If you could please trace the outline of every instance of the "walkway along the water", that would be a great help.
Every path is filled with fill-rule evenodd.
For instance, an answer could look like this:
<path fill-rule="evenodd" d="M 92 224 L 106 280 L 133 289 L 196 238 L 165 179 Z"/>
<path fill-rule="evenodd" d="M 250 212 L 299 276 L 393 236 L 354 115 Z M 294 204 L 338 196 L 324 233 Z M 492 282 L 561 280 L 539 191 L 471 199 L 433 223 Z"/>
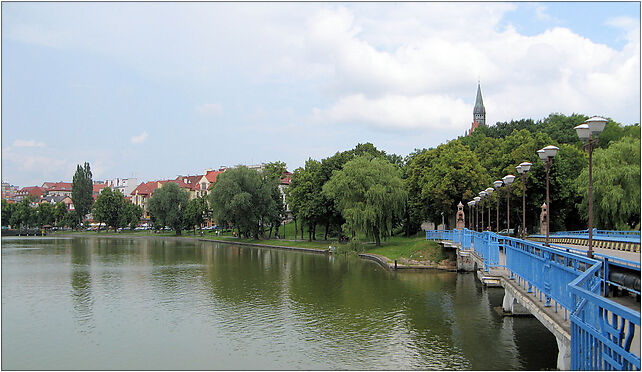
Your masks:
<path fill-rule="evenodd" d="M 503 310 L 507 312 L 520 312 L 526 309 L 532 314 L 555 335 L 558 345 L 558 369 L 595 370 L 611 369 L 622 370 L 640 370 L 640 319 L 639 302 L 635 311 L 602 296 L 601 289 L 608 281 L 603 278 L 608 265 L 603 266 L 606 262 L 588 258 L 579 254 L 544 246 L 538 243 L 502 236 L 489 232 L 480 233 L 465 229 L 455 230 L 426 231 L 427 239 L 439 241 L 446 246 L 458 249 L 458 269 L 476 271 L 481 281 L 487 285 L 504 287 L 505 291 Z"/>

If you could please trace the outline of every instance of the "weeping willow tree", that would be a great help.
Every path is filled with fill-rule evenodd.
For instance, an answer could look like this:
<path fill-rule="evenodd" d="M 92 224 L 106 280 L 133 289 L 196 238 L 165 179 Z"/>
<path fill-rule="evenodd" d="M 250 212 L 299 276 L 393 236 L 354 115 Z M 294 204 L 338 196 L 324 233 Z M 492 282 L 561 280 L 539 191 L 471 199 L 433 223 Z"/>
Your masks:
<path fill-rule="evenodd" d="M 362 233 L 370 238 L 374 238 L 377 246 L 381 246 L 381 239 L 389 236 L 392 229 L 393 220 L 402 214 L 407 195 L 402 182 L 399 168 L 385 159 L 372 157 L 371 155 L 362 155 L 346 163 L 341 170 L 335 171 L 330 179 L 323 187 L 323 193 L 335 201 L 335 204 L 345 219 L 344 229 L 348 234 Z"/>
<path fill-rule="evenodd" d="M 640 139 L 625 137 L 620 140 L 611 143 L 607 149 L 596 149 L 593 154 L 593 183 L 595 228 L 626 230 L 635 228 L 639 230 L 640 218 L 640 201 L 641 197 L 640 184 L 641 179 L 640 162 L 641 158 L 640 147 Z M 588 217 L 588 168 L 585 168 L 578 179 L 576 185 L 579 191 L 584 197 L 580 207 L 583 216 Z"/>

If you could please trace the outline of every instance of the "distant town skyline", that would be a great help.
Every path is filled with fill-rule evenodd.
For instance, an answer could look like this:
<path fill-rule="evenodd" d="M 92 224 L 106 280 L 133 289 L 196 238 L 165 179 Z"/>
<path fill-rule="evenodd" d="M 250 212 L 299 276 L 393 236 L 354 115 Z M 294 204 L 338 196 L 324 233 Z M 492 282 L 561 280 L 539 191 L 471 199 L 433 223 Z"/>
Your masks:
<path fill-rule="evenodd" d="M 620 2 L 572 3 L 33 3 L 2 3 L 2 181 L 21 186 L 39 185 L 46 181 L 70 181 L 77 165 L 89 161 L 95 180 L 136 177 L 139 182 L 200 174 L 207 168 L 284 161 L 291 172 L 310 158 L 320 159 L 369 141 L 384 151 L 405 156 L 416 148 L 429 148 L 464 134 L 471 126 L 478 81 L 482 87 L 487 124 L 524 118 L 543 119 L 552 113 L 602 115 L 626 125 L 640 122 L 640 3 Z"/>

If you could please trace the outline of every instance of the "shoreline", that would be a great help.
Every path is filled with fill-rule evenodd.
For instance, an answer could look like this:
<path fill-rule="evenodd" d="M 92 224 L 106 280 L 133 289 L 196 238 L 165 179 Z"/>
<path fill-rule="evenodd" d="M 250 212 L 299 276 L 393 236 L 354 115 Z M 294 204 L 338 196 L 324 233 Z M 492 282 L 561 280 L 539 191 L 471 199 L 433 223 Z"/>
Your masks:
<path fill-rule="evenodd" d="M 258 243 L 238 242 L 223 240 L 205 238 L 197 236 L 192 237 L 184 236 L 159 236 L 147 235 L 143 236 L 129 235 L 118 235 L 110 234 L 100 235 L 96 234 L 88 235 L 84 235 L 81 233 L 61 235 L 51 234 L 47 237 L 91 237 L 143 239 L 143 238 L 181 240 L 189 240 L 247 246 L 268 248 L 297 251 L 318 254 L 331 254 L 328 249 L 324 249 L 271 245 Z M 381 255 L 372 253 L 359 253 L 358 258 L 373 261 L 389 271 L 422 271 L 426 270 L 457 271 L 456 267 L 440 265 L 409 265 L 398 263 L 396 269 L 393 260 Z"/>

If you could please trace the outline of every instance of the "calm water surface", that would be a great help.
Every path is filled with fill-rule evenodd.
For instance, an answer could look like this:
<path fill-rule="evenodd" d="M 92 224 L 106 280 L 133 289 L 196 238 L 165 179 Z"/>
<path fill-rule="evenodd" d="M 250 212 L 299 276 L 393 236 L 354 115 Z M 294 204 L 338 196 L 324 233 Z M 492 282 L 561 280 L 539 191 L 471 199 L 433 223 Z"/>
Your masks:
<path fill-rule="evenodd" d="M 394 369 L 473 369 L 477 370 L 554 369 L 557 351 L 554 337 L 533 318 L 501 318 L 492 308 L 501 305 L 503 289 L 483 289 L 472 275 L 445 272 L 391 273 L 371 262 L 358 259 L 202 242 L 138 238 L 2 238 L 2 369 Z"/>

